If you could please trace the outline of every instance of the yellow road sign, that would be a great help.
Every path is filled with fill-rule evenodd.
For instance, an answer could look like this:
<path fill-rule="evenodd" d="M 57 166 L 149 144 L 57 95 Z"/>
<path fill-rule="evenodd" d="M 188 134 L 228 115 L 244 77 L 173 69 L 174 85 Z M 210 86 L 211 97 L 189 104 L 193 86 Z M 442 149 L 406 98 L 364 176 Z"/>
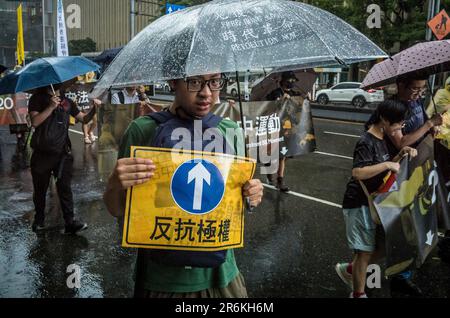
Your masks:
<path fill-rule="evenodd" d="M 135 247 L 155 249 L 200 251 L 213 251 L 243 247 L 244 217 L 244 207 L 242 193 L 242 188 L 246 181 L 252 179 L 257 163 L 252 159 L 221 154 L 192 151 L 178 151 L 174 150 L 148 147 L 131 147 L 131 156 L 153 160 L 156 166 L 155 174 L 149 182 L 130 188 L 127 193 L 127 197 L 122 245 L 126 247 Z"/>
<path fill-rule="evenodd" d="M 439 13 L 432 19 L 428 22 L 428 25 L 438 40 L 441 40 L 447 36 L 450 31 L 450 24 L 449 17 L 445 10 L 443 10 Z"/>

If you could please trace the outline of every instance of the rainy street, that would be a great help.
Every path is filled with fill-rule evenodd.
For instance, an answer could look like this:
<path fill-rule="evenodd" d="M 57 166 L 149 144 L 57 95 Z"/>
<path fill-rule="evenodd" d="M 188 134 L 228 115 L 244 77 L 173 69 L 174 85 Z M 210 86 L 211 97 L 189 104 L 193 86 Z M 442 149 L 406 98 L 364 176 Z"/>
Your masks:
<path fill-rule="evenodd" d="M 220 301 L 232 312 L 272 312 L 278 299 L 299 307 L 298 299 L 343 303 L 350 298 L 392 299 L 450 299 L 450 15 L 450 0 L 395 0 L 377 1 L 343 0 L 0 0 L 0 298 L 12 303 L 17 299 L 76 302 L 92 299 L 96 302 L 175 298 L 175 312 L 208 314 L 207 305 L 192 304 L 184 299 L 202 298 L 205 303 Z M 275 299 L 266 309 L 254 305 L 259 298 L 264 306 Z"/>
<path fill-rule="evenodd" d="M 132 272 L 135 257 L 133 249 L 121 248 L 119 230 L 115 219 L 108 214 L 102 200 L 104 182 L 98 173 L 96 145 L 83 145 L 79 126 L 74 126 L 70 132 L 75 160 L 73 182 L 75 213 L 90 226 L 87 230 L 75 236 L 61 234 L 63 223 L 54 191 L 50 191 L 47 199 L 49 203 L 47 220 L 52 229 L 38 236 L 30 230 L 33 213 L 31 176 L 29 170 L 17 166 L 17 158 L 13 158 L 16 142 L 6 129 L 1 129 L 1 158 L 0 257 L 0 297 L 131 297 L 133 292 Z M 346 183 L 350 175 L 353 147 L 363 129 L 362 124 L 315 118 L 314 122 L 318 148 L 317 152 L 288 161 L 286 177 L 292 192 L 285 195 L 266 186 L 263 203 L 253 213 L 245 215 L 245 247 L 236 251 L 237 264 L 245 279 L 250 297 L 347 297 L 349 291 L 335 273 L 334 264 L 351 258 L 351 252 L 346 245 L 344 221 L 340 207 Z M 450 266 L 440 261 L 434 252 L 421 269 L 417 271 L 415 279 L 427 297 L 450 297 Z M 68 288 L 66 282 L 69 275 L 66 268 L 73 263 L 81 268 L 81 285 L 79 289 Z M 381 289 L 372 289 L 367 292 L 374 297 L 390 297 L 388 281 L 382 279 Z"/>

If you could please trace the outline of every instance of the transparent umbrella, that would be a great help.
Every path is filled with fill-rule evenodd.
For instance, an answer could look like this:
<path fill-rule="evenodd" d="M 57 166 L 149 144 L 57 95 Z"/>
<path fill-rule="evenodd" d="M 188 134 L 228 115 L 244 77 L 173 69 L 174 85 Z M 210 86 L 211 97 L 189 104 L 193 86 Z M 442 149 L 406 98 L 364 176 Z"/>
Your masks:
<path fill-rule="evenodd" d="M 340 64 L 347 64 L 385 57 L 385 53 L 364 35 L 341 19 L 328 12 L 304 3 L 281 0 L 216 0 L 161 17 L 143 30 L 121 51 L 106 71 L 97 85 L 97 89 L 124 86 L 212 73 L 244 71 L 266 67 L 289 67 L 293 69 Z"/>

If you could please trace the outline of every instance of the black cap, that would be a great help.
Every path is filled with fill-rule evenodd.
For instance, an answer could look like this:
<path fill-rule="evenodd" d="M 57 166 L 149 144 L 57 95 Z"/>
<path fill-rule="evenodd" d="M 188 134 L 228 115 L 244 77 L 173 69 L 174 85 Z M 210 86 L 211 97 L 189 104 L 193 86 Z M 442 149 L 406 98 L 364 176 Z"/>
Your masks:
<path fill-rule="evenodd" d="M 298 81 L 297 77 L 296 77 L 294 72 L 292 71 L 285 71 L 287 72 L 283 72 L 281 76 L 281 80 L 284 81 L 282 80 L 296 79 L 294 80 Z"/>

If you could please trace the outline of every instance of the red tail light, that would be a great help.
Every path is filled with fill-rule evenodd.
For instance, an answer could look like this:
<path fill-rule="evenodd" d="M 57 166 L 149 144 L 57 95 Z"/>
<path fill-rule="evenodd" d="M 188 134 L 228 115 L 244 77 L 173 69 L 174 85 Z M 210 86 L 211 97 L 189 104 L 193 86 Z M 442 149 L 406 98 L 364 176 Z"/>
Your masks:
<path fill-rule="evenodd" d="M 370 89 L 366 92 L 371 93 L 375 93 L 378 92 L 374 89 Z"/>

